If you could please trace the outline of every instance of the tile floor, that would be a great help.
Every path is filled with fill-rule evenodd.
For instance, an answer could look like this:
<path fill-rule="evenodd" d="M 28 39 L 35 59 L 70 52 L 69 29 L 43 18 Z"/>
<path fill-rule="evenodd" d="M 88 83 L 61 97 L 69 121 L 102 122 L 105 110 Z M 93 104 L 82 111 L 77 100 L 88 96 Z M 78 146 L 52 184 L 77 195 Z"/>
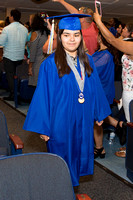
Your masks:
<path fill-rule="evenodd" d="M 96 161 L 100 164 L 104 166 L 104 167 L 108 169 L 115 174 L 121 178 L 133 184 L 128 178 L 126 174 L 127 172 L 126 168 L 125 167 L 125 158 L 122 158 L 115 156 L 115 152 L 118 151 L 121 146 L 119 142 L 119 140 L 117 136 L 116 135 L 112 144 L 109 144 L 108 135 L 109 134 L 104 134 L 103 145 L 106 151 L 106 155 L 104 159 L 97 158 Z"/>

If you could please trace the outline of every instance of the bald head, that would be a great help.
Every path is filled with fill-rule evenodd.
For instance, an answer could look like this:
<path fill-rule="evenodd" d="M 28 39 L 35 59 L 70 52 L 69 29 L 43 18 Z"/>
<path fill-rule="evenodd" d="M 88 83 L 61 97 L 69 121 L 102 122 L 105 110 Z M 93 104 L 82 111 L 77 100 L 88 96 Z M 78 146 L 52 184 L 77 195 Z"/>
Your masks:
<path fill-rule="evenodd" d="M 93 11 L 89 8 L 87 7 L 80 7 L 79 9 L 79 13 L 82 14 L 87 14 L 92 16 L 92 17 L 86 17 L 85 20 L 89 23 L 91 23 L 93 20 Z"/>

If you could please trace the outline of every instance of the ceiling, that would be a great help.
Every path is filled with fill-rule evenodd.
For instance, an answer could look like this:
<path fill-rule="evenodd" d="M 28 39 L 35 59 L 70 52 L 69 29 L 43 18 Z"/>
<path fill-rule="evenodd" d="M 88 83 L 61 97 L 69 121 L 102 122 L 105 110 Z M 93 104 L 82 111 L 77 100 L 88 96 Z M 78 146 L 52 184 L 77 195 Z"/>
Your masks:
<path fill-rule="evenodd" d="M 7 8 L 19 8 L 22 12 L 26 12 L 45 11 L 51 16 L 57 13 L 63 14 L 64 13 L 68 13 L 68 12 L 60 3 L 56 2 L 52 2 L 52 0 L 3 0 L 5 1 L 0 0 L 0 10 L 3 10 Z M 102 8 L 103 18 L 108 18 L 115 17 L 124 19 L 125 18 L 129 18 L 133 19 L 133 0 L 101 0 Z M 86 0 L 67 0 L 65 1 L 76 7 L 77 9 L 82 6 L 89 7 L 93 10 L 94 10 L 94 0 L 90 1 Z"/>

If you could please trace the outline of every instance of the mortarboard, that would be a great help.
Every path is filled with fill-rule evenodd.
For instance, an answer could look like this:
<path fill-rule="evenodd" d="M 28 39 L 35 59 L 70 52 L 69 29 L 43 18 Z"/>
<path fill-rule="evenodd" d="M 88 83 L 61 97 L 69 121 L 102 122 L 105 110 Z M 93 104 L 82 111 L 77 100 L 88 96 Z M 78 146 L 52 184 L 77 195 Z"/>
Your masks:
<path fill-rule="evenodd" d="M 54 32 L 54 19 L 58 19 L 60 20 L 59 25 L 59 29 L 64 29 L 71 30 L 75 31 L 73 30 L 81 30 L 81 24 L 79 18 L 90 17 L 91 17 L 91 15 L 83 14 L 65 14 L 67 15 L 62 15 L 47 17 L 47 19 L 52 19 L 52 28 L 50 38 L 50 40 L 47 53 L 49 54 L 52 53 L 53 40 Z"/>

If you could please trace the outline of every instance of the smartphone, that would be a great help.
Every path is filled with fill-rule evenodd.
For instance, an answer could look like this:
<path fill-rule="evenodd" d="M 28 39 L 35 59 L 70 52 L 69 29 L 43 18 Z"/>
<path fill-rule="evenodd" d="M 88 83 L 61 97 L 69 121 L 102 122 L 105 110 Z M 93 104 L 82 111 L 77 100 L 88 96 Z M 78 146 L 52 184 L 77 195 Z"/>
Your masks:
<path fill-rule="evenodd" d="M 98 1 L 95 0 L 95 9 L 97 6 L 98 12 L 102 17 L 102 14 L 101 3 L 102 2 Z"/>
<path fill-rule="evenodd" d="M 46 19 L 47 17 L 47 13 L 43 12 L 40 13 L 41 17 L 41 18 Z"/>

